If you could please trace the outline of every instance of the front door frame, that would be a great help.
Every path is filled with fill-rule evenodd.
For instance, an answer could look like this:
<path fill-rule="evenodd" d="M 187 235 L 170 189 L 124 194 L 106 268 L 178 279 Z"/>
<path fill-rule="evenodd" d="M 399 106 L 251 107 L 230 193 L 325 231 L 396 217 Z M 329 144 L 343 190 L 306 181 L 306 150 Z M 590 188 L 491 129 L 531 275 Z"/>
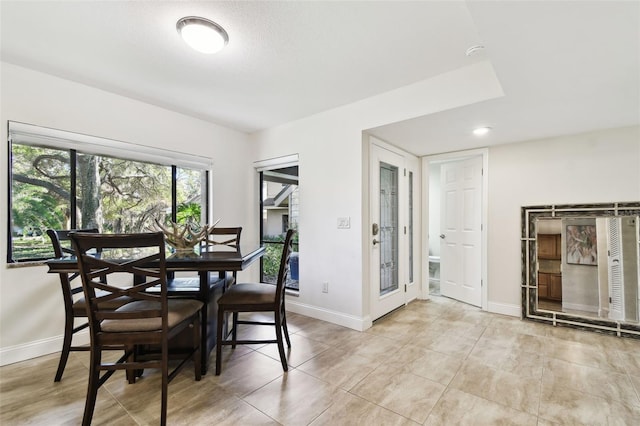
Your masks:
<path fill-rule="evenodd" d="M 423 243 L 422 250 L 423 256 L 422 263 L 422 299 L 429 299 L 429 261 L 428 256 L 430 244 L 429 227 L 429 212 L 431 207 L 429 204 L 429 191 L 430 163 L 442 163 L 446 162 L 466 159 L 471 157 L 482 156 L 482 162 L 483 171 L 482 180 L 482 196 L 481 194 L 482 212 L 481 257 L 482 303 L 481 310 L 487 310 L 488 300 L 487 269 L 487 245 L 488 225 L 487 221 L 488 215 L 488 148 L 477 149 L 433 155 L 422 157 L 422 221 Z M 439 239 L 438 234 L 430 237 Z"/>

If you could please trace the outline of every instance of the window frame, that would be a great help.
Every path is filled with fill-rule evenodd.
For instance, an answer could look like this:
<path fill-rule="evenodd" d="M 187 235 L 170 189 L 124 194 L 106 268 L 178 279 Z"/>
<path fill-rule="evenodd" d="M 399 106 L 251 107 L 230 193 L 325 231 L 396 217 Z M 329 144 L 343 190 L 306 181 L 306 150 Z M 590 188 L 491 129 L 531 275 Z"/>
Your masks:
<path fill-rule="evenodd" d="M 211 158 L 178 152 L 156 147 L 152 147 L 50 128 L 14 121 L 8 120 L 7 124 L 8 158 L 7 228 L 8 232 L 7 245 L 7 264 L 16 265 L 44 262 L 47 258 L 13 259 L 12 219 L 13 193 L 13 143 L 69 152 L 70 180 L 70 197 L 69 201 L 72 214 L 70 219 L 72 228 L 77 227 L 77 216 L 76 212 L 77 200 L 77 173 L 76 169 L 78 154 L 84 154 L 113 157 L 120 159 L 150 163 L 171 168 L 171 217 L 174 222 L 177 216 L 177 169 L 182 168 L 201 171 L 205 173 L 204 182 L 205 186 L 202 190 L 204 212 L 204 216 L 210 223 L 212 211 L 211 205 L 212 199 L 211 189 L 213 185 L 211 181 L 213 162 Z"/>

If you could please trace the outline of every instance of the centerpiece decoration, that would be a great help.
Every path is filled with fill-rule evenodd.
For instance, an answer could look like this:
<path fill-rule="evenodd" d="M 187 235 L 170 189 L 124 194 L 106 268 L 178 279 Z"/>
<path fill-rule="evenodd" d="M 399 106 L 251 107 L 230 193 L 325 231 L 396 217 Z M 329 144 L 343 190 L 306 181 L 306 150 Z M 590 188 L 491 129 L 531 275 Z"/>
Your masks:
<path fill-rule="evenodd" d="M 157 229 L 163 232 L 165 236 L 165 240 L 167 244 L 174 248 L 175 252 L 182 253 L 190 253 L 194 252 L 195 246 L 206 240 L 208 236 L 213 230 L 220 220 L 219 218 L 215 223 L 211 225 L 205 224 L 204 226 L 196 225 L 192 223 L 178 224 L 171 221 L 166 227 L 157 220 L 155 222 Z"/>

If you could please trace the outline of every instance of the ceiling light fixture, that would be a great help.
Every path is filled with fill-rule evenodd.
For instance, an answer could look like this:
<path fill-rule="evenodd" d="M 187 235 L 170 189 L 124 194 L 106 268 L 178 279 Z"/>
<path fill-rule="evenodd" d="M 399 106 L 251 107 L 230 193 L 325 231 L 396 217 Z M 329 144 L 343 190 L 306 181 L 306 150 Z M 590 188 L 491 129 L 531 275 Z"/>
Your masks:
<path fill-rule="evenodd" d="M 474 45 L 467 49 L 465 53 L 468 57 L 473 55 L 479 52 L 484 50 L 486 48 L 482 45 Z"/>
<path fill-rule="evenodd" d="M 210 20 L 201 17 L 189 16 L 180 19 L 176 25 L 176 29 L 183 39 L 189 46 L 198 51 L 203 53 L 210 54 L 216 53 L 226 46 L 229 40 L 228 34 L 221 26 Z"/>
<path fill-rule="evenodd" d="M 491 131 L 491 127 L 478 127 L 480 128 L 475 128 L 473 131 L 474 135 L 479 136 L 483 136 L 487 134 Z"/>

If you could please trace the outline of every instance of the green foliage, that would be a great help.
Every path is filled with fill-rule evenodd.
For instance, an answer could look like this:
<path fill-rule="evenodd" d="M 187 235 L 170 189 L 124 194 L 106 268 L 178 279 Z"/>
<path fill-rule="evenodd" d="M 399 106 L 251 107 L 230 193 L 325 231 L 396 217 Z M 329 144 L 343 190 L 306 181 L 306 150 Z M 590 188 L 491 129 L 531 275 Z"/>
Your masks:
<path fill-rule="evenodd" d="M 199 224 L 201 216 L 201 204 L 193 202 L 191 203 L 182 203 L 177 206 L 177 214 L 176 212 L 177 223 L 190 223 Z"/>
<path fill-rule="evenodd" d="M 77 159 L 77 212 L 70 211 L 71 199 L 70 180 L 70 151 L 24 145 L 13 143 L 12 148 L 12 176 L 11 213 L 12 257 L 17 260 L 43 257 L 41 251 L 50 251 L 48 238 L 33 238 L 44 235 L 46 228 L 64 229 L 70 226 L 70 217 L 75 214 L 79 227 L 96 227 L 103 232 L 120 233 L 143 232 L 154 228 L 155 219 L 165 222 L 171 218 L 171 167 L 167 166 L 123 159 L 79 153 Z M 202 171 L 178 168 L 177 179 L 178 222 L 189 221 L 200 223 L 201 217 L 202 185 L 204 175 Z"/>
<path fill-rule="evenodd" d="M 265 247 L 265 253 L 262 259 L 263 264 L 263 282 L 275 283 L 278 275 L 281 259 L 285 235 L 272 235 L 264 237 Z M 297 251 L 299 234 L 295 233 L 293 241 L 293 252 Z"/>

